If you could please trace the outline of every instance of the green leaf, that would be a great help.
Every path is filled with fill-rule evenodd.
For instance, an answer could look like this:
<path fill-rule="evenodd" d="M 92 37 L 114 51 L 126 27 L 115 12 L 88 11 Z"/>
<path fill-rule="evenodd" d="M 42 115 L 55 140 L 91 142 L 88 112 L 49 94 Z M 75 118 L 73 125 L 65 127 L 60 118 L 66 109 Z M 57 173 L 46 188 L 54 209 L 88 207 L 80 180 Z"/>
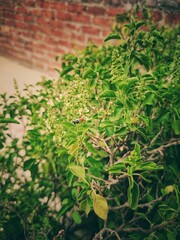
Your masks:
<path fill-rule="evenodd" d="M 97 154 L 96 150 L 94 148 L 90 142 L 86 142 L 85 145 L 85 146 L 89 152 L 91 152 L 93 154 Z"/>
<path fill-rule="evenodd" d="M 31 175 L 33 180 L 38 177 L 38 164 L 34 164 L 33 165 L 32 164 L 30 168 L 29 171 L 30 169 Z"/>
<path fill-rule="evenodd" d="M 145 124 L 147 127 L 150 123 L 150 119 L 146 116 L 144 116 L 140 114 L 139 116 L 140 120 L 142 120 Z"/>
<path fill-rule="evenodd" d="M 121 170 L 124 170 L 125 166 L 125 163 L 115 163 L 115 164 L 106 169 L 106 171 L 107 171 L 111 174 L 119 174 L 123 171 Z"/>
<path fill-rule="evenodd" d="M 84 179 L 85 177 L 85 169 L 83 167 L 79 166 L 69 166 L 70 171 L 76 176 L 81 179 Z"/>
<path fill-rule="evenodd" d="M 110 90 L 106 90 L 104 91 L 99 94 L 99 98 L 116 98 L 116 95 L 114 91 Z"/>
<path fill-rule="evenodd" d="M 108 121 L 104 121 L 100 123 L 100 126 L 101 128 L 114 126 L 114 124 L 110 121 L 106 120 Z"/>
<path fill-rule="evenodd" d="M 148 171 L 161 170 L 164 168 L 162 167 L 164 166 L 158 165 L 154 162 L 143 162 L 145 163 L 141 163 L 136 166 L 135 170 Z"/>
<path fill-rule="evenodd" d="M 136 209 L 138 205 L 138 201 L 140 192 L 139 193 L 139 188 L 138 184 L 134 181 L 132 177 L 129 177 L 129 181 L 128 196 L 128 201 L 130 206 L 132 210 L 135 210 Z"/>
<path fill-rule="evenodd" d="M 94 194 L 93 197 L 93 208 L 98 217 L 104 220 L 106 220 L 108 215 L 108 205 L 106 199 L 102 196 L 98 194 Z"/>
<path fill-rule="evenodd" d="M 176 120 L 172 122 L 171 125 L 176 135 L 179 135 L 180 133 L 180 120 Z"/>
<path fill-rule="evenodd" d="M 104 42 L 106 42 L 113 39 L 121 39 L 121 37 L 119 33 L 113 33 L 109 34 L 105 39 Z"/>
<path fill-rule="evenodd" d="M 72 217 L 76 224 L 81 224 L 82 220 L 81 216 L 80 215 L 77 211 L 75 211 L 72 213 Z"/>
<path fill-rule="evenodd" d="M 115 107 L 114 112 L 111 116 L 110 119 L 111 121 L 115 121 L 120 119 L 122 115 L 122 110 L 123 104 L 122 107 Z"/>
<path fill-rule="evenodd" d="M 24 162 L 24 168 L 23 166 L 24 170 L 29 170 L 34 163 L 35 161 L 35 159 L 30 159 Z"/>
<path fill-rule="evenodd" d="M 114 126 L 109 126 L 105 128 L 106 133 L 108 136 L 112 136 L 114 133 Z"/>
<path fill-rule="evenodd" d="M 83 200 L 80 204 L 80 209 L 85 212 L 85 213 L 87 217 L 91 209 L 90 207 L 87 199 Z"/>
<path fill-rule="evenodd" d="M 155 102 L 155 97 L 154 93 L 150 92 L 149 91 L 146 95 L 146 97 L 143 104 L 146 105 L 153 105 Z"/>
<path fill-rule="evenodd" d="M 144 21 L 140 21 L 136 23 L 136 30 L 145 24 L 145 22 Z"/>
<path fill-rule="evenodd" d="M 12 123 L 19 124 L 19 122 L 11 118 L 0 118 L 0 123 Z"/>
<path fill-rule="evenodd" d="M 120 129 L 116 131 L 116 134 L 123 136 L 127 134 L 127 130 L 126 127 L 124 127 L 120 128 Z"/>
<path fill-rule="evenodd" d="M 139 158 L 141 155 L 140 149 L 140 145 L 137 143 L 136 142 L 134 150 L 136 153 Z"/>
<path fill-rule="evenodd" d="M 61 208 L 58 214 L 57 213 L 57 218 L 59 218 L 67 212 L 73 205 L 71 201 L 68 201 L 68 203 L 61 207 Z"/>
<path fill-rule="evenodd" d="M 71 144 L 68 148 L 68 153 L 72 155 L 76 155 L 78 153 L 79 145 L 78 143 L 75 143 Z"/>
<path fill-rule="evenodd" d="M 95 78 L 97 75 L 95 71 L 91 68 L 89 68 L 84 72 L 83 77 L 83 79 L 90 78 Z"/>
<path fill-rule="evenodd" d="M 0 149 L 4 148 L 4 146 L 2 142 L 0 142 Z"/>
<path fill-rule="evenodd" d="M 65 75 L 74 69 L 73 68 L 72 66 L 67 66 L 65 67 L 64 67 L 60 75 L 61 77 Z"/>

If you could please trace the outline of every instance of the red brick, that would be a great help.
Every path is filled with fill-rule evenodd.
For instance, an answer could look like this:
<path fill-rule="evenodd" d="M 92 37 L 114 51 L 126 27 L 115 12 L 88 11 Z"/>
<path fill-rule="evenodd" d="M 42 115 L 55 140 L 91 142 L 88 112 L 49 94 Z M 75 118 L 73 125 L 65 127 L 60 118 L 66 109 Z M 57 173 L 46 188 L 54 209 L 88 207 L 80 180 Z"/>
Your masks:
<path fill-rule="evenodd" d="M 66 39 L 69 37 L 69 33 L 61 30 L 55 30 L 54 33 L 55 36 Z"/>
<path fill-rule="evenodd" d="M 93 7 L 88 7 L 87 9 L 87 13 L 88 13 L 92 14 L 96 16 L 97 15 L 104 15 L 105 13 L 105 9 L 101 7 L 95 7 L 97 6 Z"/>
<path fill-rule="evenodd" d="M 78 4 L 68 4 L 67 8 L 68 12 L 78 13 L 82 13 L 83 10 L 85 10 L 85 6 L 84 6 L 81 4 L 82 5 Z"/>
<path fill-rule="evenodd" d="M 50 3 L 48 2 L 43 2 L 42 4 L 42 8 L 47 9 L 51 8 L 50 7 Z"/>
<path fill-rule="evenodd" d="M 39 8 L 34 8 L 36 9 L 33 9 L 29 12 L 34 16 L 38 17 L 42 16 L 42 10 Z"/>
<path fill-rule="evenodd" d="M 7 4 L 6 3 L 6 8 L 5 6 L 6 11 L 11 12 L 15 11 L 14 10 L 14 7 Z"/>
<path fill-rule="evenodd" d="M 111 19 L 99 17 L 94 17 L 93 22 L 94 24 L 100 26 L 104 26 L 109 27 L 107 26 L 112 26 L 113 20 Z"/>
<path fill-rule="evenodd" d="M 98 28 L 93 27 L 89 26 L 90 27 L 86 26 L 83 26 L 82 28 L 82 32 L 86 34 L 97 35 L 99 35 L 100 31 L 100 29 Z"/>
<path fill-rule="evenodd" d="M 38 17 L 36 21 L 37 23 L 38 24 L 42 25 L 46 24 L 46 22 L 44 18 L 40 17 L 39 18 Z"/>
<path fill-rule="evenodd" d="M 60 11 L 66 11 L 67 10 L 67 6 L 66 3 L 58 2 L 53 2 L 55 3 L 51 3 L 51 5 L 50 5 L 52 9 Z"/>
<path fill-rule="evenodd" d="M 73 40 L 78 41 L 82 43 L 85 41 L 85 36 L 82 34 L 80 34 L 76 33 L 78 34 L 72 33 L 71 34 L 71 41 L 73 42 L 75 41 Z"/>
<path fill-rule="evenodd" d="M 15 21 L 13 20 L 6 19 L 5 22 L 5 24 L 9 26 L 13 26 L 14 28 L 15 24 Z"/>
<path fill-rule="evenodd" d="M 26 1 L 26 6 L 34 7 L 36 5 L 36 1 L 32 0 L 28 0 L 30 1 Z"/>
<path fill-rule="evenodd" d="M 53 20 L 49 23 L 52 28 L 57 28 L 59 23 L 57 22 L 59 21 Z"/>
<path fill-rule="evenodd" d="M 72 30 L 79 31 L 80 30 L 80 26 L 77 24 L 75 23 L 77 22 L 65 22 L 59 21 L 58 23 L 58 27 L 62 30 L 63 29 L 67 29 L 68 32 L 68 30 Z"/>
<path fill-rule="evenodd" d="M 43 26 L 39 29 L 41 29 L 41 31 L 47 35 L 51 35 L 52 33 L 52 29 L 46 26 Z"/>
<path fill-rule="evenodd" d="M 51 11 L 43 10 L 42 14 L 45 18 L 52 19 L 54 15 L 53 12 L 54 11 Z"/>
<path fill-rule="evenodd" d="M 106 10 L 107 11 L 107 15 L 110 16 L 114 16 L 118 14 L 122 14 L 126 12 L 125 9 L 121 8 L 113 8 L 111 7 Z"/>
<path fill-rule="evenodd" d="M 15 7 L 15 12 L 18 13 L 26 13 L 27 12 L 26 8 L 22 7 L 17 7 L 16 9 Z"/>
<path fill-rule="evenodd" d="M 72 49 L 72 43 L 68 41 L 64 40 L 58 40 L 57 42 L 57 46 L 58 44 L 63 47 L 64 46 L 70 49 L 71 47 Z"/>
<path fill-rule="evenodd" d="M 24 21 L 24 15 L 22 14 L 17 14 L 15 17 L 16 20 L 20 21 Z"/>
<path fill-rule="evenodd" d="M 40 30 L 40 26 L 39 25 L 29 24 L 28 26 L 28 30 L 30 30 L 36 32 Z"/>
<path fill-rule="evenodd" d="M 59 20 L 66 21 L 71 21 L 72 19 L 72 15 L 69 13 L 63 12 L 59 12 L 57 13 L 57 17 Z"/>
<path fill-rule="evenodd" d="M 14 17 L 14 13 L 12 12 L 3 11 L 3 16 L 4 18 L 8 18 L 13 19 Z"/>
<path fill-rule="evenodd" d="M 86 24 L 91 22 L 91 17 L 86 15 L 74 15 L 76 14 L 72 15 L 72 21 Z"/>
<path fill-rule="evenodd" d="M 65 47 L 61 47 L 63 48 L 56 46 L 58 47 L 53 48 L 54 53 L 55 51 L 55 56 L 58 56 L 56 55 L 67 53 L 67 49 Z"/>
<path fill-rule="evenodd" d="M 34 43 L 33 46 L 34 48 L 39 50 L 41 51 L 44 50 L 42 51 L 46 50 L 51 51 L 52 49 L 53 48 L 45 43 Z"/>
<path fill-rule="evenodd" d="M 17 28 L 24 29 L 26 28 L 26 24 L 23 22 L 16 22 L 15 25 Z"/>
<path fill-rule="evenodd" d="M 29 15 L 24 15 L 24 21 L 27 22 L 33 22 L 34 19 L 33 16 Z"/>

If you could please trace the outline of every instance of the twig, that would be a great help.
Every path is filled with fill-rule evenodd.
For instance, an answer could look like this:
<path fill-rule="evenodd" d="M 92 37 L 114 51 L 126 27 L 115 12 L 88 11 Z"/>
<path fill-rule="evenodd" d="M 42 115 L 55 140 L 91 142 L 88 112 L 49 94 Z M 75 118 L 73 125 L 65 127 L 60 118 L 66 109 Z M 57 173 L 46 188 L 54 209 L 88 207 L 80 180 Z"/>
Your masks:
<path fill-rule="evenodd" d="M 160 132 L 158 132 L 156 136 L 152 139 L 149 145 L 153 145 L 153 144 L 162 132 L 163 128 L 161 128 Z"/>
<path fill-rule="evenodd" d="M 124 208 L 129 207 L 129 203 L 127 202 L 126 202 L 122 205 L 113 207 L 109 207 L 109 210 L 116 210 Z"/>
<path fill-rule="evenodd" d="M 155 149 L 147 151 L 148 154 L 154 154 L 158 152 L 162 153 L 164 149 L 174 145 L 179 145 L 180 143 L 180 139 L 172 139 L 170 142 Z"/>
<path fill-rule="evenodd" d="M 153 204 L 157 202 L 162 200 L 162 197 L 160 197 L 158 198 L 153 200 L 147 203 L 141 204 L 138 205 L 139 208 L 150 207 L 152 207 Z"/>
<path fill-rule="evenodd" d="M 106 232 L 110 232 L 110 237 L 113 233 L 115 235 L 118 240 L 122 240 L 121 239 L 118 233 L 114 230 L 104 227 L 101 231 L 94 236 L 92 240 L 104 239 L 103 236 L 104 233 Z"/>

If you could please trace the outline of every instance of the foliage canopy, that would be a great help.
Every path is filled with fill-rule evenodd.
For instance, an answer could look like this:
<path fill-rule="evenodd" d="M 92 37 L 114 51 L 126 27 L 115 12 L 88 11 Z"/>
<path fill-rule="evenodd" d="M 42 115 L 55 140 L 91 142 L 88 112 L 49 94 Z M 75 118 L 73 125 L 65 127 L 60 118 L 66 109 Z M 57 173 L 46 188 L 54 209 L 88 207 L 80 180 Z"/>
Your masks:
<path fill-rule="evenodd" d="M 179 233 L 179 161 L 180 107 L 179 94 L 180 90 L 179 77 L 180 44 L 178 36 L 179 29 L 158 29 L 154 24 L 150 24 L 144 21 L 136 21 L 133 17 L 129 23 L 118 25 L 112 34 L 106 38 L 105 42 L 114 41 L 119 44 L 110 45 L 106 44 L 100 48 L 91 43 L 84 51 L 79 52 L 75 55 L 69 54 L 63 56 L 62 70 L 58 70 L 60 76 L 58 80 L 44 79 L 35 86 L 27 86 L 24 97 L 17 91 L 16 96 L 1 95 L 2 103 L 2 114 L 0 118 L 1 137 L 1 149 L 0 164 L 1 168 L 0 235 L 1 239 L 79 239 L 148 239 L 176 239 Z M 23 124 L 24 134 L 22 139 L 13 137 L 9 132 L 7 124 Z M 143 29 L 146 24 L 148 31 Z"/>

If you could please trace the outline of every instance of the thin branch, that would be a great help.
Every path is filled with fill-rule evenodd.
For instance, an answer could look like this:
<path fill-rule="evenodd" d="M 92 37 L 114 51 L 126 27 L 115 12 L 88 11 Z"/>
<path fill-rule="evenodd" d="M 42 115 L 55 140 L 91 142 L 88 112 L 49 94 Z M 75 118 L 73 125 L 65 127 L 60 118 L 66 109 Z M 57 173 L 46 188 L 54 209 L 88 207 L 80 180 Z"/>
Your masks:
<path fill-rule="evenodd" d="M 104 233 L 109 232 L 111 237 L 113 234 L 114 234 L 118 240 L 122 240 L 121 239 L 118 233 L 114 230 L 104 227 L 101 231 L 94 236 L 92 240 L 104 239 L 103 236 Z"/>
<path fill-rule="evenodd" d="M 136 232 L 139 231 L 137 232 L 141 231 L 139 232 L 149 233 L 155 230 L 164 228 L 165 227 L 168 225 L 173 224 L 173 225 L 177 225 L 180 223 L 170 221 L 166 221 L 164 222 L 163 222 L 160 224 L 153 226 L 149 229 L 145 229 L 138 227 L 137 228 L 135 227 L 123 228 L 122 230 L 125 232 L 134 232 L 132 231 Z"/>
<path fill-rule="evenodd" d="M 109 210 L 116 210 L 124 208 L 129 207 L 129 203 L 127 202 L 126 202 L 122 205 L 113 207 L 109 207 Z"/>
<path fill-rule="evenodd" d="M 158 198 L 153 200 L 147 203 L 141 204 L 138 205 L 139 208 L 150 207 L 152 207 L 153 204 L 162 200 L 162 197 L 160 197 Z"/>
<path fill-rule="evenodd" d="M 161 128 L 161 129 L 157 134 L 151 141 L 149 145 L 153 145 L 153 144 L 162 132 L 163 128 Z"/>
<path fill-rule="evenodd" d="M 171 146 L 179 145 L 180 143 L 180 139 L 172 139 L 170 142 L 155 149 L 147 151 L 148 154 L 154 154 L 158 152 L 162 153 L 163 152 L 165 148 L 167 148 Z"/>

